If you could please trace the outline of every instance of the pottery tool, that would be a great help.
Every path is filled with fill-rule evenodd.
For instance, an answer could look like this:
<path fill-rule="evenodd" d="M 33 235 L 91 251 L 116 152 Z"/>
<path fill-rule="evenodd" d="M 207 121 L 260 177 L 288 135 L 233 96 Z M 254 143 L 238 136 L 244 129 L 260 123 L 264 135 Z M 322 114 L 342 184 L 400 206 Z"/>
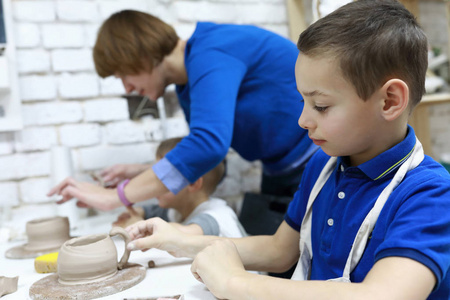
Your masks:
<path fill-rule="evenodd" d="M 58 252 L 55 252 L 43 255 L 42 255 L 36 258 L 34 263 L 35 269 L 37 273 L 53 273 L 57 271 L 57 266 Z"/>

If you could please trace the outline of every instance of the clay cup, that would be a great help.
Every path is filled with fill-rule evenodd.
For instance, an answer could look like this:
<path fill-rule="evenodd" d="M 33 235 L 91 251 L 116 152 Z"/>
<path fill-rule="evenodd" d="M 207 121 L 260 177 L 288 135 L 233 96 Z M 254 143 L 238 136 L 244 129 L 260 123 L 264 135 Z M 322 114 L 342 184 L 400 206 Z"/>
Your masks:
<path fill-rule="evenodd" d="M 101 281 L 114 276 L 120 270 L 125 266 L 129 258 L 130 252 L 126 247 L 130 240 L 128 233 L 122 228 L 118 227 L 113 227 L 109 234 L 99 234 L 83 236 L 66 241 L 61 247 L 58 258 L 57 265 L 58 280 L 60 284 L 69 285 L 74 285 L 83 284 Z M 117 261 L 118 257 L 116 246 L 110 236 L 120 235 L 125 241 L 125 251 L 120 261 Z"/>
<path fill-rule="evenodd" d="M 70 230 L 69 221 L 67 217 L 58 217 L 45 218 L 37 219 L 30 221 L 26 223 L 26 233 L 28 238 L 28 242 L 24 247 L 25 250 L 30 251 L 41 251 L 58 248 L 66 241 L 70 239 Z"/>

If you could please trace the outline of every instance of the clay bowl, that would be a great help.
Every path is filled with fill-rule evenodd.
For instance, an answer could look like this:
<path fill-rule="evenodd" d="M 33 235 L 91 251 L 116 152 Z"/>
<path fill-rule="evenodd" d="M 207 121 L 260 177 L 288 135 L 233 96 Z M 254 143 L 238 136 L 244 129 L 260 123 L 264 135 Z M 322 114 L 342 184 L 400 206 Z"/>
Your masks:
<path fill-rule="evenodd" d="M 117 227 L 113 227 L 109 234 L 100 234 L 83 236 L 66 241 L 61 247 L 58 258 L 57 265 L 58 279 L 59 283 L 66 285 L 74 285 L 83 284 L 101 281 L 114 276 L 118 271 L 124 267 L 128 260 L 130 252 L 126 247 L 130 239 L 127 233 L 123 228 Z M 119 235 L 125 240 L 125 250 L 120 262 L 117 261 L 117 252 L 116 247 L 110 236 Z"/>
<path fill-rule="evenodd" d="M 16 259 L 21 259 L 34 258 L 44 254 L 58 251 L 61 245 L 66 241 L 70 239 L 70 232 L 69 219 L 66 217 L 58 217 L 36 219 L 28 222 L 26 224 L 27 243 L 7 250 L 5 253 L 5 258 Z"/>
<path fill-rule="evenodd" d="M 43 250 L 59 248 L 64 242 L 70 239 L 70 230 L 69 221 L 67 217 L 61 217 L 57 216 L 57 217 L 46 218 L 38 219 L 27 222 L 26 227 L 26 232 L 28 239 L 28 243 L 24 247 L 25 250 L 30 251 L 43 251 Z"/>

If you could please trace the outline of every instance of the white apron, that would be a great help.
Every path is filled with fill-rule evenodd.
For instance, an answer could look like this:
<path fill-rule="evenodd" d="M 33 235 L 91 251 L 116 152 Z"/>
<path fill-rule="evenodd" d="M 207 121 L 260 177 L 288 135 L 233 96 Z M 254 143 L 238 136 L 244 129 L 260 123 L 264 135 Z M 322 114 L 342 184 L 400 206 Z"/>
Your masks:
<path fill-rule="evenodd" d="M 343 271 L 342 277 L 329 280 L 331 281 L 350 282 L 350 274 L 358 263 L 363 255 L 368 238 L 374 227 L 380 213 L 389 196 L 403 179 L 406 173 L 419 165 L 424 158 L 424 154 L 422 146 L 416 136 L 416 143 L 413 152 L 410 156 L 399 168 L 391 181 L 381 193 L 375 203 L 373 207 L 364 220 L 357 233 Z M 331 157 L 320 174 L 311 192 L 307 205 L 306 212 L 303 219 L 300 232 L 300 257 L 296 268 L 291 279 L 294 280 L 309 280 L 311 269 L 312 252 L 311 233 L 312 207 L 317 196 L 336 166 L 337 157 Z"/>

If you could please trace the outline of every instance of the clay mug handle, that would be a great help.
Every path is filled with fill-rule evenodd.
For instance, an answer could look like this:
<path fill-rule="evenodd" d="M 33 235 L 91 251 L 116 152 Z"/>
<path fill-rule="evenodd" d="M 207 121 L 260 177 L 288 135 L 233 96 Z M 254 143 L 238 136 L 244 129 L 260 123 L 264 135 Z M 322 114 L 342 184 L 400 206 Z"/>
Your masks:
<path fill-rule="evenodd" d="M 125 250 L 123 255 L 121 259 L 118 263 L 118 269 L 121 270 L 127 264 L 130 254 L 130 250 L 126 249 L 128 244 L 131 240 L 127 232 L 127 231 L 120 227 L 113 227 L 109 233 L 110 236 L 120 235 L 124 240 L 125 242 Z"/>

